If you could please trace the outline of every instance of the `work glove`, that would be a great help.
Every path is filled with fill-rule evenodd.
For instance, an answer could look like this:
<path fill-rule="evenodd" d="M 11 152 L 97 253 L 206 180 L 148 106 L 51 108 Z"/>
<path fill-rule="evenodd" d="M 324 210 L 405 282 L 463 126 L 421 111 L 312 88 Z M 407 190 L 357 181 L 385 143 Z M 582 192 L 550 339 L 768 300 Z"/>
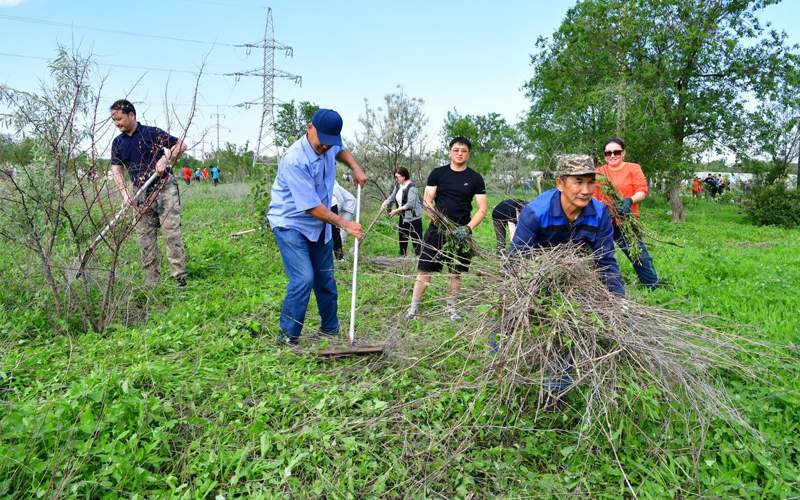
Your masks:
<path fill-rule="evenodd" d="M 466 225 L 462 225 L 457 227 L 455 231 L 455 237 L 457 241 L 462 242 L 468 240 L 472 232 L 470 227 Z"/>
<path fill-rule="evenodd" d="M 620 207 L 617 213 L 619 216 L 626 217 L 630 215 L 633 202 L 631 198 L 624 198 Z"/>

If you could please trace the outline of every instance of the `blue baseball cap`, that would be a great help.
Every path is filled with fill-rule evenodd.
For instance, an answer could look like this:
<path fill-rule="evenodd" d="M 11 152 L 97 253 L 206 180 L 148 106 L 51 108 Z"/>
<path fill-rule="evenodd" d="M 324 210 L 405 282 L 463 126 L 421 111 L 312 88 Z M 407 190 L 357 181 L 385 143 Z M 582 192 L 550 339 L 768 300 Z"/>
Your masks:
<path fill-rule="evenodd" d="M 311 122 L 317 131 L 318 137 L 322 145 L 342 146 L 341 133 L 343 125 L 343 121 L 339 113 L 333 110 L 320 108 L 316 111 L 312 117 Z"/>

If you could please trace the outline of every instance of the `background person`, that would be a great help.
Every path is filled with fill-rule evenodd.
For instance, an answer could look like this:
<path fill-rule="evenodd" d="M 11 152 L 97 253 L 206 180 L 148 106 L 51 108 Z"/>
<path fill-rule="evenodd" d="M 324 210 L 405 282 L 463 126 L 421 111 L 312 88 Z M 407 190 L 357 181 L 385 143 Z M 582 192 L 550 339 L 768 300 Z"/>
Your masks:
<path fill-rule="evenodd" d="M 352 221 L 355 217 L 356 205 L 357 200 L 353 194 L 339 184 L 338 181 L 334 181 L 334 189 L 333 193 L 338 203 L 338 215 L 348 221 Z M 347 241 L 347 232 L 343 229 L 337 229 L 340 233 L 341 244 Z"/>
<path fill-rule="evenodd" d="M 692 199 L 696 199 L 698 195 L 701 191 L 701 185 L 702 187 L 701 181 L 699 177 L 695 176 L 692 181 Z"/>
<path fill-rule="evenodd" d="M 311 291 L 314 291 L 321 320 L 320 331 L 322 335 L 334 336 L 338 334 L 339 324 L 337 315 L 338 295 L 334 274 L 331 225 L 343 228 L 359 239 L 362 235 L 361 224 L 346 220 L 330 211 L 336 172 L 336 161 L 341 161 L 350 168 L 355 184 L 366 185 L 367 177 L 350 152 L 343 148 L 341 138 L 342 118 L 335 110 L 318 109 L 306 127 L 306 134 L 288 148 L 279 161 L 277 174 L 272 186 L 267 218 L 277 243 L 288 279 L 279 321 L 280 332 L 279 339 L 293 345 L 298 344 L 304 322 Z"/>
<path fill-rule="evenodd" d="M 415 256 L 419 256 L 421 251 L 422 221 L 422 204 L 415 183 L 411 181 L 409 171 L 404 167 L 397 167 L 394 172 L 395 184 L 393 190 L 381 206 L 381 210 L 389 210 L 395 203 L 398 207 L 388 212 L 390 217 L 400 214 L 398 228 L 400 256 L 407 256 L 408 241 L 411 241 Z"/>
<path fill-rule="evenodd" d="M 125 183 L 123 168 L 127 171 L 135 189 L 139 189 L 155 171 L 165 180 L 153 184 L 145 197 L 158 189 L 153 202 L 137 212 L 139 219 L 135 227 L 139 240 L 142 265 L 147 284 L 160 284 L 160 255 L 157 244 L 159 228 L 164 236 L 171 275 L 181 287 L 186 285 L 185 253 L 181 231 L 181 208 L 177 182 L 166 162 L 178 158 L 187 148 L 184 142 L 158 128 L 137 123 L 135 107 L 129 101 L 122 99 L 113 103 L 110 108 L 112 122 L 122 133 L 112 141 L 111 163 L 112 175 L 126 205 L 138 205 L 143 200 L 135 200 Z"/>
<path fill-rule="evenodd" d="M 418 263 L 419 273 L 414 284 L 411 304 L 404 317 L 409 320 L 416 316 L 422 297 L 430 282 L 432 273 L 441 271 L 446 263 L 450 274 L 446 313 L 452 322 L 461 319 L 455 307 L 460 288 L 460 274 L 468 271 L 472 257 L 470 252 L 448 255 L 441 251 L 448 235 L 437 226 L 438 216 L 432 208 L 458 227 L 453 236 L 462 243 L 469 239 L 473 229 L 479 225 L 488 211 L 488 205 L 483 177 L 467 166 L 472 143 L 462 135 L 452 139 L 449 144 L 450 163 L 435 169 L 429 175 L 424 193 L 423 207 L 431 218 L 431 222 L 424 236 L 423 246 Z M 478 208 L 475 214 L 471 216 L 472 204 L 474 199 Z"/>
<path fill-rule="evenodd" d="M 331 226 L 333 245 L 333 252 L 335 260 L 343 260 L 344 258 L 342 238 L 341 233 L 339 228 L 332 225 Z M 335 187 L 333 192 L 330 210 L 339 217 L 340 215 L 339 206 L 339 202 Z"/>
<path fill-rule="evenodd" d="M 182 176 L 184 180 L 187 187 L 190 183 L 192 175 L 192 170 L 186 163 L 182 169 Z"/>
<path fill-rule="evenodd" d="M 214 186 L 218 185 L 220 181 L 220 171 L 217 165 L 215 164 L 214 164 L 211 169 L 211 176 Z"/>
<path fill-rule="evenodd" d="M 506 199 L 497 205 L 492 212 L 492 218 L 496 241 L 496 251 L 498 256 L 502 256 L 506 249 L 506 230 L 508 229 L 509 238 L 513 240 L 520 211 L 525 206 L 526 202 L 520 199 Z"/>
<path fill-rule="evenodd" d="M 640 165 L 624 161 L 625 153 L 624 141 L 619 138 L 612 138 L 605 141 L 604 150 L 605 164 L 597 169 L 597 173 L 606 177 L 615 189 L 623 198 L 621 206 L 615 208 L 618 217 L 640 217 L 638 203 L 646 199 L 648 192 L 648 184 Z M 619 228 L 617 221 L 612 219 L 614 235 L 614 240 L 632 264 L 641 283 L 647 288 L 654 289 L 658 287 L 659 281 L 652 259 L 644 243 L 639 239 L 635 242 L 627 242 Z M 641 253 L 639 260 L 631 259 L 628 243 L 640 245 Z M 595 197 L 606 205 L 610 205 L 614 202 L 603 195 L 598 184 L 595 191 Z"/>

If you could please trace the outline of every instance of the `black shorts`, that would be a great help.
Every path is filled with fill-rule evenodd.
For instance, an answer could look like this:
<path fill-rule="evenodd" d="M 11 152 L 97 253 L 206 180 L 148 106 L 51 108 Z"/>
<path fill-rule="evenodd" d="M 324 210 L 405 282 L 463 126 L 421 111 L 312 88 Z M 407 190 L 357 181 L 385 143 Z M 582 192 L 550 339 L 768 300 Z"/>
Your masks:
<path fill-rule="evenodd" d="M 423 240 L 423 245 L 418 264 L 418 270 L 422 272 L 441 272 L 446 263 L 451 274 L 458 274 L 468 272 L 470 265 L 472 256 L 471 252 L 461 253 L 454 255 L 446 255 L 440 251 L 445 242 L 445 237 L 432 223 L 425 233 Z"/>

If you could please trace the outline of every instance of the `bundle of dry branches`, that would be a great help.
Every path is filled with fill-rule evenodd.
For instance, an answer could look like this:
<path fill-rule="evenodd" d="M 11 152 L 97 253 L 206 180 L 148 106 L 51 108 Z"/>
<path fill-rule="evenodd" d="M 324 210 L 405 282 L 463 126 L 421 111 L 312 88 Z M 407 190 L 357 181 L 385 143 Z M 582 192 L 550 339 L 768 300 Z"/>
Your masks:
<path fill-rule="evenodd" d="M 602 175 L 597 175 L 597 182 L 599 183 L 602 196 L 610 202 L 607 206 L 612 217 L 619 228 L 628 245 L 628 249 L 632 261 L 637 263 L 641 262 L 641 258 L 642 252 L 638 242 L 647 235 L 647 231 L 640 218 L 629 215 L 620 215 L 619 210 L 623 201 L 623 197 L 615 188 L 609 179 Z"/>
<path fill-rule="evenodd" d="M 715 370 L 733 370 L 747 377 L 755 376 L 736 358 L 756 346 L 751 342 L 704 325 L 698 320 L 682 313 L 642 304 L 610 293 L 598 273 L 594 257 L 577 246 L 563 245 L 557 247 L 533 250 L 525 256 L 507 262 L 499 272 L 484 279 L 481 301 L 487 305 L 461 333 L 481 342 L 493 337 L 494 356 L 485 373 L 498 388 L 503 401 L 512 404 L 520 384 L 538 388 L 538 407 L 542 408 L 578 387 L 584 404 L 583 420 L 589 426 L 621 404 L 621 393 L 632 388 L 643 391 L 658 390 L 665 403 L 696 415 L 699 419 L 717 418 L 749 428 L 714 379 Z"/>

